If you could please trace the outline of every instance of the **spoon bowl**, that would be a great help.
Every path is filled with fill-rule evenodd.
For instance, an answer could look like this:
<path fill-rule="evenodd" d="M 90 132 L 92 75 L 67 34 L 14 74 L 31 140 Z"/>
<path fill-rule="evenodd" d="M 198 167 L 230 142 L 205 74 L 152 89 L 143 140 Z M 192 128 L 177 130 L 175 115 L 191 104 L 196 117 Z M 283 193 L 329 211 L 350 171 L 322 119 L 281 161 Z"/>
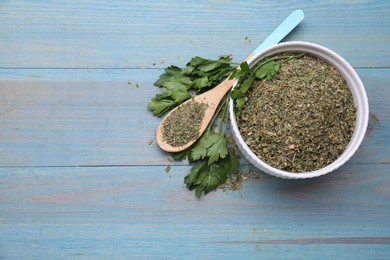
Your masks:
<path fill-rule="evenodd" d="M 164 150 L 168 152 L 179 152 L 184 150 L 190 147 L 197 139 L 193 140 L 182 146 L 175 147 L 166 142 L 163 136 L 163 127 L 166 121 L 171 114 L 180 107 L 184 105 L 189 102 L 196 102 L 203 103 L 207 104 L 203 119 L 202 119 L 199 130 L 199 136 L 205 131 L 209 124 L 220 102 L 225 95 L 231 88 L 233 86 L 234 80 L 230 80 L 227 78 L 217 86 L 210 90 L 204 93 L 186 101 L 179 106 L 173 109 L 161 122 L 156 132 L 156 137 L 158 145 Z"/>

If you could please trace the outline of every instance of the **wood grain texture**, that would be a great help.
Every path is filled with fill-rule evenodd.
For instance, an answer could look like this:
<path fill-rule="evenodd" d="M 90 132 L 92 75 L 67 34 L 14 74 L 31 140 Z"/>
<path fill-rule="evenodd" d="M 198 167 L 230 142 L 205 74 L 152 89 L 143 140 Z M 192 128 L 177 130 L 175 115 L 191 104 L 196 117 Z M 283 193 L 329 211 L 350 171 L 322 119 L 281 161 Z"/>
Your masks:
<path fill-rule="evenodd" d="M 1 235 L 0 240 L 1 256 L 5 259 L 71 258 L 110 257 L 124 259 L 129 256 L 144 258 L 165 257 L 176 259 L 227 259 L 243 256 L 247 259 L 272 258 L 294 258 L 311 259 L 323 254 L 328 259 L 340 258 L 377 259 L 387 254 L 390 246 L 390 226 L 387 218 L 390 213 L 390 194 L 386 183 L 390 182 L 389 165 L 352 165 L 335 174 L 316 179 L 297 181 L 288 181 L 264 175 L 257 179 L 247 180 L 240 191 L 213 192 L 199 201 L 183 187 L 182 180 L 189 166 L 174 166 L 168 174 L 163 166 L 147 167 L 114 167 L 18 168 L 0 170 Z M 22 249 L 19 242 L 24 240 Z"/>
<path fill-rule="evenodd" d="M 321 44 L 338 52 L 355 66 L 362 67 L 378 67 L 389 66 L 390 58 L 387 50 L 390 40 L 388 29 L 390 25 L 390 3 L 386 1 L 345 1 L 331 0 L 318 2 L 306 1 L 242 1 L 236 0 L 222 1 L 200 0 L 195 3 L 191 1 L 126 1 L 122 0 L 110 1 L 65 1 L 22 0 L 18 1 L 1 1 L 0 6 L 0 47 L 2 54 L 0 61 L 0 68 L 149 68 L 156 64 L 164 66 L 178 61 L 182 64 L 195 54 L 211 58 L 223 54 L 233 54 L 237 60 L 242 60 L 292 11 L 299 8 L 305 10 L 305 20 L 286 40 L 303 40 Z"/>

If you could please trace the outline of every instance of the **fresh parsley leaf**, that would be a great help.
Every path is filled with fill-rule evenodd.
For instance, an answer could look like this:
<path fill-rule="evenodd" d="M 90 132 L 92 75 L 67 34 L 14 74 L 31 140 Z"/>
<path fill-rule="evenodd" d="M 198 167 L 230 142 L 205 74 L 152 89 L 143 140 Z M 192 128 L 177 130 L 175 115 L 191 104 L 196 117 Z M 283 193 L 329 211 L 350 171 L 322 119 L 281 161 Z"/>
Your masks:
<path fill-rule="evenodd" d="M 200 198 L 199 194 L 198 189 L 203 191 L 205 195 L 206 194 L 216 189 L 220 184 L 225 182 L 227 178 L 227 175 L 223 168 L 217 164 L 214 164 L 210 165 L 208 173 L 204 176 L 200 185 L 197 189 L 196 195 Z"/>
<path fill-rule="evenodd" d="M 208 165 L 204 162 L 201 162 L 192 167 L 191 172 L 184 179 L 187 188 L 190 190 L 196 189 L 195 194 L 199 199 L 203 193 L 206 194 L 216 189 L 219 185 L 223 183 L 227 180 L 228 176 L 224 168 L 217 164 Z"/>
<path fill-rule="evenodd" d="M 254 80 L 254 78 L 252 77 L 249 78 L 243 81 L 243 83 L 241 84 L 232 91 L 231 97 L 234 99 L 239 99 L 245 97 L 248 91 Z"/>
<path fill-rule="evenodd" d="M 246 95 L 250 87 L 254 81 L 254 78 L 252 77 L 247 78 L 249 79 L 244 80 L 240 86 L 240 88 L 239 89 Z"/>
<path fill-rule="evenodd" d="M 183 160 L 188 157 L 189 157 L 190 151 L 191 150 L 186 149 L 186 150 L 179 152 L 173 153 L 171 154 L 174 160 L 179 160 L 179 161 Z"/>
<path fill-rule="evenodd" d="M 232 175 L 238 175 L 238 170 L 239 162 L 237 157 L 230 153 L 228 153 L 226 157 L 215 162 L 210 165 L 204 161 L 199 162 L 194 166 L 192 167 L 191 171 L 184 179 L 186 186 L 189 190 L 196 190 L 195 195 L 199 198 L 204 194 L 206 194 L 218 188 L 218 186 L 226 182 L 227 178 Z"/>
<path fill-rule="evenodd" d="M 170 66 L 164 70 L 164 73 L 160 75 L 159 79 L 153 84 L 156 86 L 170 88 L 176 84 L 186 86 L 187 88 L 191 87 L 193 83 L 190 77 L 187 76 L 182 69 L 176 66 Z"/>
<path fill-rule="evenodd" d="M 225 136 L 222 134 L 213 134 L 213 135 L 209 137 L 206 141 L 205 145 L 207 148 L 207 156 L 209 157 L 208 164 L 209 165 L 210 165 L 215 162 L 220 158 L 225 158 L 228 153 L 227 146 L 227 142 Z"/>
<path fill-rule="evenodd" d="M 230 175 L 236 175 L 237 177 L 239 170 L 239 160 L 233 153 L 229 152 L 228 152 L 227 156 L 223 160 L 219 160 L 218 163 L 221 167 L 225 169 L 226 172 L 230 172 Z"/>
<path fill-rule="evenodd" d="M 188 99 L 192 97 L 190 93 L 188 91 L 186 87 L 182 86 L 177 86 L 179 87 L 174 88 L 171 93 L 172 98 L 173 98 L 177 105 Z"/>
<path fill-rule="evenodd" d="M 250 68 L 247 62 L 245 61 L 241 63 L 240 66 L 240 70 L 243 72 L 247 72 L 251 69 Z"/>
<path fill-rule="evenodd" d="M 207 148 L 205 145 L 206 140 L 208 139 L 211 134 L 210 131 L 206 131 L 196 143 L 194 146 L 191 150 L 191 156 L 192 160 L 197 160 L 204 159 L 207 155 Z"/>
<path fill-rule="evenodd" d="M 235 78 L 239 79 L 245 77 L 250 71 L 250 69 L 248 63 L 245 61 L 241 63 L 240 66 L 233 71 L 230 76 L 229 79 L 233 79 Z"/>
<path fill-rule="evenodd" d="M 191 169 L 190 173 L 184 178 L 184 182 L 189 190 L 192 190 L 196 188 L 201 184 L 203 176 L 207 173 L 209 169 L 206 163 L 204 162 L 200 162 L 191 168 Z"/>
<path fill-rule="evenodd" d="M 186 100 L 190 98 L 191 98 L 191 96 L 187 89 L 183 86 L 182 86 L 174 88 L 170 93 L 157 94 L 154 98 L 153 97 L 147 106 L 148 109 L 152 111 L 154 115 L 159 116 L 161 116 L 169 110 L 174 107 Z"/>
<path fill-rule="evenodd" d="M 222 67 L 231 67 L 231 61 L 230 63 L 231 58 L 228 56 L 220 56 L 218 60 L 214 60 L 202 58 L 202 57 L 197 56 L 193 58 L 192 57 L 191 61 L 187 64 L 187 68 L 185 69 L 187 73 L 190 72 L 191 74 L 195 74 L 200 72 L 212 72 L 216 69 L 218 69 Z M 193 71 L 198 70 L 195 72 Z"/>
<path fill-rule="evenodd" d="M 183 75 L 174 75 L 167 78 L 163 80 L 165 81 L 162 81 L 162 85 L 161 85 L 163 93 L 164 92 L 169 92 L 173 90 L 177 87 L 185 87 L 186 89 L 190 89 L 193 85 L 194 84 L 192 80 L 190 78 Z"/>
<path fill-rule="evenodd" d="M 231 98 L 235 100 L 242 98 L 244 98 L 246 95 L 246 93 L 242 92 L 240 88 L 236 88 L 232 91 L 231 96 Z"/>
<path fill-rule="evenodd" d="M 227 149 L 227 142 L 224 134 L 213 134 L 209 131 L 206 131 L 191 150 L 191 159 L 196 160 L 204 159 L 208 156 L 208 165 L 210 165 L 216 161 L 220 158 L 225 158 L 228 152 Z"/>
<path fill-rule="evenodd" d="M 198 57 L 193 58 L 187 65 L 187 67 L 185 70 L 190 75 L 195 78 L 193 88 L 198 92 L 202 91 L 216 85 L 226 78 L 234 68 L 231 63 L 229 56 L 222 56 L 217 60 L 211 60 Z"/>
<path fill-rule="evenodd" d="M 226 62 L 220 59 L 216 61 L 210 61 L 206 62 L 198 67 L 199 70 L 205 72 L 209 72 L 213 70 L 222 66 L 228 65 L 231 63 L 226 63 Z"/>
<path fill-rule="evenodd" d="M 261 79 L 267 78 L 269 80 L 273 78 L 279 70 L 280 68 L 280 62 L 276 61 L 269 61 L 258 68 L 255 72 L 255 74 L 256 78 Z"/>
<path fill-rule="evenodd" d="M 254 77 L 250 76 L 250 77 L 246 79 L 237 87 L 233 90 L 231 96 L 234 101 L 235 99 L 235 108 L 236 114 L 239 114 L 241 111 L 245 103 L 245 98 L 250 87 L 253 83 L 254 79 Z"/>
<path fill-rule="evenodd" d="M 207 76 L 203 76 L 205 77 L 198 78 L 194 80 L 194 83 L 193 88 L 196 89 L 201 89 L 205 87 L 209 87 L 211 84 L 212 83 Z"/>
<path fill-rule="evenodd" d="M 159 98 L 161 97 L 156 97 L 152 99 L 147 106 L 148 109 L 152 111 L 154 115 L 159 116 L 163 115 L 166 112 L 175 106 L 176 102 L 174 100 Z"/>
<path fill-rule="evenodd" d="M 171 95 L 168 93 L 164 93 L 162 94 L 156 94 L 156 96 L 151 100 L 159 101 L 164 100 L 171 99 Z"/>
<path fill-rule="evenodd" d="M 245 105 L 245 97 L 242 97 L 235 100 L 235 105 L 234 109 L 236 114 L 238 115 L 242 110 L 244 105 Z"/>

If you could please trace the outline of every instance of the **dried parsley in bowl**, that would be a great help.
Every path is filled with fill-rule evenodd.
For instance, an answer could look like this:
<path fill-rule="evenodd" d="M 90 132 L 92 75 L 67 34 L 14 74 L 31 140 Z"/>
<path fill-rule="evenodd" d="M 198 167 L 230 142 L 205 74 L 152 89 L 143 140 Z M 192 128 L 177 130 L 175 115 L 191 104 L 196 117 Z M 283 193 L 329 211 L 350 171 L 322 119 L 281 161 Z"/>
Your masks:
<path fill-rule="evenodd" d="M 313 56 L 307 54 L 302 57 L 286 60 L 281 63 L 275 76 L 270 79 L 255 79 L 246 95 L 245 105 L 236 117 L 237 124 L 242 137 L 251 150 L 263 161 L 274 168 L 294 173 L 307 172 L 318 170 L 332 163 L 343 153 L 351 139 L 355 127 L 356 111 L 351 92 L 344 78 L 333 66 Z M 281 55 L 292 55 L 290 52 Z"/>

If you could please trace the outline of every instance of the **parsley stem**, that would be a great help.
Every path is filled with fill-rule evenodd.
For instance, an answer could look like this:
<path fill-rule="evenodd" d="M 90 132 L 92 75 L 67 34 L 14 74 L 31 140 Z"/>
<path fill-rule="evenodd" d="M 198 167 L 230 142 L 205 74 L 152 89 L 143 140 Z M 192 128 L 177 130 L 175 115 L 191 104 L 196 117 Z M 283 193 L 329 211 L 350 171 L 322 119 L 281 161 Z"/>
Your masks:
<path fill-rule="evenodd" d="M 221 109 L 222 111 L 220 116 L 219 129 L 219 133 L 224 134 L 225 132 L 223 130 L 224 122 L 226 111 L 226 97 L 225 99 L 221 106 L 222 107 Z"/>
<path fill-rule="evenodd" d="M 211 129 L 214 125 L 218 117 L 220 120 L 218 126 L 218 132 L 224 135 L 227 133 L 228 125 L 229 108 L 230 92 L 225 96 L 225 97 L 223 102 L 220 104 L 211 121 L 208 127 L 208 131 L 211 131 Z"/>
<path fill-rule="evenodd" d="M 215 122 L 221 111 L 224 105 L 224 103 L 220 104 L 211 121 L 208 127 L 208 131 L 210 131 Z"/>
<path fill-rule="evenodd" d="M 303 57 L 305 54 L 306 53 L 300 53 L 302 54 L 292 55 L 278 57 L 274 57 L 269 59 L 267 59 L 260 63 L 256 66 L 256 69 L 260 67 L 269 62 L 278 60 L 282 60 L 287 61 L 289 60 Z"/>
<path fill-rule="evenodd" d="M 232 92 L 228 91 L 230 92 L 226 95 L 224 103 L 225 108 L 224 111 L 224 115 L 221 119 L 225 126 L 225 129 L 223 131 L 224 136 L 227 132 L 228 128 L 229 111 L 229 107 L 230 93 Z"/>

